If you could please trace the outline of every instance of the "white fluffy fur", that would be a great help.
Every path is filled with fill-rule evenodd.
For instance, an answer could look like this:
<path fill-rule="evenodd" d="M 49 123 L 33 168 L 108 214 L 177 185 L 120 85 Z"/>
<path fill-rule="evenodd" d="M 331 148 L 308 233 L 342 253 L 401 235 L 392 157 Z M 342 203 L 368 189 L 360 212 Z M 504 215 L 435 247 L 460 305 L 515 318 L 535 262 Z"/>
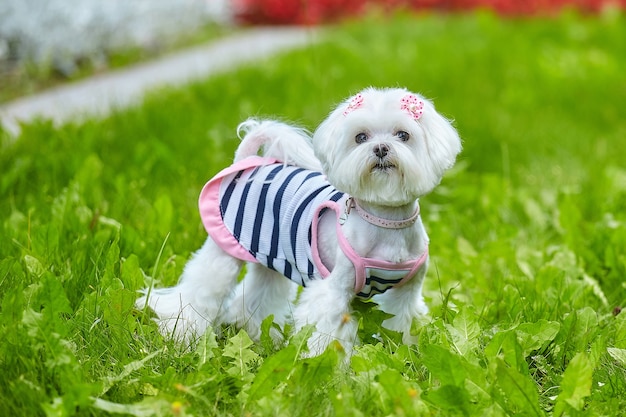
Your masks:
<path fill-rule="evenodd" d="M 354 197 L 364 209 L 377 216 L 389 219 L 406 219 L 414 212 L 419 197 L 431 191 L 440 181 L 445 170 L 451 167 L 461 149 L 460 139 L 451 124 L 436 112 L 432 103 L 418 95 L 425 103 L 423 115 L 417 121 L 400 109 L 400 101 L 409 91 L 402 89 L 369 89 L 362 91 L 363 106 L 344 115 L 351 99 L 339 105 L 319 127 L 314 134 L 312 142 L 306 131 L 278 122 L 248 120 L 239 127 L 245 134 L 235 156 L 236 161 L 255 154 L 263 147 L 263 155 L 306 168 L 323 171 L 334 186 Z M 139 308 L 149 307 L 159 316 L 157 320 L 163 333 L 188 341 L 202 334 L 209 327 L 231 322 L 247 330 L 251 337 L 259 338 L 261 321 L 271 314 L 278 325 L 293 321 L 297 331 L 309 323 L 315 326 L 315 331 L 307 344 L 312 355 L 320 354 L 333 339 L 339 341 L 349 353 L 357 338 L 357 324 L 351 316 L 351 303 L 355 295 L 355 273 L 353 265 L 344 255 L 337 242 L 334 215 L 327 215 L 320 220 L 319 246 L 323 262 L 333 270 L 325 280 L 314 280 L 301 292 L 297 304 L 291 304 L 296 295 L 296 285 L 281 275 L 258 264 L 248 264 L 244 280 L 236 282 L 243 262 L 227 255 L 209 236 L 206 242 L 187 264 L 180 281 L 175 287 L 163 289 L 147 289 L 137 303 Z M 396 262 L 401 262 L 416 258 L 427 248 L 428 238 L 420 218 L 412 227 L 394 230 L 371 225 L 352 212 L 343 226 L 344 233 L 359 255 Z M 422 268 L 419 274 L 404 285 L 375 296 L 381 308 L 394 316 L 383 323 L 384 327 L 402 332 L 405 344 L 415 342 L 410 330 L 413 319 L 429 311 L 423 301 L 421 291 L 426 268 Z M 383 158 L 375 155 L 375 148 L 382 145 L 389 150 Z M 368 135 L 365 142 L 357 143 L 354 138 L 359 132 Z M 409 133 L 409 140 L 403 142 L 398 135 L 399 130 Z"/>

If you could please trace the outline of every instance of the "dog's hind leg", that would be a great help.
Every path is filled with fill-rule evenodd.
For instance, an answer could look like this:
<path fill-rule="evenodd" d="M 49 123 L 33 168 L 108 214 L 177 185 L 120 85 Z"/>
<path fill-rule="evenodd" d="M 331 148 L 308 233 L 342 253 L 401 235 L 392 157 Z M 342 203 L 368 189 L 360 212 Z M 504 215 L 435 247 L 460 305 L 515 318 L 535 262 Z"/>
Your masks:
<path fill-rule="evenodd" d="M 228 303 L 228 307 L 224 317 L 224 321 L 245 329 L 251 338 L 258 341 L 261 335 L 261 325 L 263 320 L 270 315 L 274 315 L 274 322 L 284 329 L 285 324 L 292 314 L 292 302 L 297 292 L 297 285 L 282 275 L 259 264 L 248 262 L 246 275 L 236 288 L 233 296 Z M 271 329 L 270 334 L 276 345 L 282 343 L 282 333 L 276 329 Z"/>
<path fill-rule="evenodd" d="M 203 334 L 209 326 L 215 327 L 220 324 L 225 302 L 235 286 L 243 262 L 227 254 L 209 237 L 201 249 L 197 251 L 186 265 L 179 282 L 175 287 L 160 289 L 147 289 L 143 291 L 144 295 L 138 299 L 136 304 L 139 309 L 150 307 L 157 315 L 157 322 L 163 334 L 170 335 L 176 339 L 188 342 Z"/>

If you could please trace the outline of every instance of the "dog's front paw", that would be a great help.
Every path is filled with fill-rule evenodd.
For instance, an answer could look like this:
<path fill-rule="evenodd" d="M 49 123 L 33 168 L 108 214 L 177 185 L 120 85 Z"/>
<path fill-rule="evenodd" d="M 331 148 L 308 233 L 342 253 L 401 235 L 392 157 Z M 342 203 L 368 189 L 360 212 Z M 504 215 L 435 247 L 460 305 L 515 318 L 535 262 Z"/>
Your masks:
<path fill-rule="evenodd" d="M 322 354 L 329 346 L 333 345 L 348 356 L 352 354 L 354 345 L 358 344 L 357 327 L 357 321 L 348 313 L 344 313 L 334 319 L 326 317 L 315 323 L 311 320 L 305 321 L 296 321 L 296 331 L 301 330 L 306 324 L 312 324 L 316 327 L 314 331 L 307 341 L 308 352 L 303 355 L 305 357 L 313 357 Z"/>
<path fill-rule="evenodd" d="M 411 334 L 412 321 L 413 321 L 412 317 L 406 316 L 396 316 L 394 317 L 383 321 L 382 326 L 386 329 L 402 333 L 402 343 L 408 345 L 417 344 L 418 340 L 417 336 Z"/>
<path fill-rule="evenodd" d="M 329 348 L 334 349 L 344 354 L 348 358 L 351 356 L 355 345 L 358 344 L 358 339 L 355 333 L 348 337 L 339 338 L 331 336 L 327 333 L 322 333 L 315 331 L 307 342 L 308 351 L 302 354 L 302 358 L 308 358 L 318 356 L 324 353 Z"/>

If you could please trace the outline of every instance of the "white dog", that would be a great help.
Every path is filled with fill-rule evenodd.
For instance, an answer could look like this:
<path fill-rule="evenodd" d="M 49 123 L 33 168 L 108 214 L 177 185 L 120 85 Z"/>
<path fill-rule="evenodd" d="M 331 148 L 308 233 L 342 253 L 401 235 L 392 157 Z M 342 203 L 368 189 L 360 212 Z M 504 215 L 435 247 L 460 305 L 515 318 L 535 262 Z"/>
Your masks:
<path fill-rule="evenodd" d="M 137 303 L 139 308 L 150 307 L 156 314 L 163 333 L 188 340 L 204 333 L 207 327 L 229 322 L 244 327 L 252 338 L 259 338 L 261 323 L 270 313 L 280 326 L 293 319 L 296 331 L 311 323 L 316 329 L 307 344 L 311 355 L 321 354 L 331 341 L 336 340 L 349 352 L 357 339 L 357 324 L 351 316 L 351 303 L 355 297 L 374 298 L 382 310 L 393 315 L 382 326 L 403 333 L 403 343 L 415 343 L 410 331 L 413 319 L 428 312 L 421 291 L 428 261 L 428 238 L 419 215 L 418 198 L 432 190 L 440 181 L 445 170 L 451 167 L 461 149 L 461 143 L 456 131 L 425 98 L 402 89 L 380 89 L 368 88 L 339 105 L 318 128 L 311 139 L 304 131 L 278 122 L 249 120 L 239 127 L 246 133 L 235 155 L 235 163 L 221 172 L 204 187 L 200 199 L 201 218 L 210 237 L 187 265 L 177 286 L 165 289 L 147 289 Z M 295 306 L 291 303 L 297 295 L 294 282 L 304 287 Z M 243 263 L 248 265 L 244 280 L 237 282 Z"/>

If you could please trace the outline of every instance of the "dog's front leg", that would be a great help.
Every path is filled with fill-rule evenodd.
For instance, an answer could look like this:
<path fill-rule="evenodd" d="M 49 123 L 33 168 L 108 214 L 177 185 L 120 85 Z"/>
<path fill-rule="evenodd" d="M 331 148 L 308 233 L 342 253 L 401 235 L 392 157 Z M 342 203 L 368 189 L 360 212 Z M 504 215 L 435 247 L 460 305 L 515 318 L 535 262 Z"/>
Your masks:
<path fill-rule="evenodd" d="M 426 269 L 423 267 L 419 273 L 403 286 L 390 289 L 386 293 L 375 296 L 375 300 L 379 305 L 380 309 L 395 316 L 386 320 L 382 324 L 385 328 L 403 333 L 403 344 L 417 344 L 417 336 L 411 335 L 411 328 L 414 319 L 419 317 L 428 313 L 428 308 L 423 300 L 422 293 L 422 285 Z"/>
<path fill-rule="evenodd" d="M 325 279 L 312 281 L 303 289 L 297 306 L 294 312 L 295 327 L 297 332 L 307 325 L 315 325 L 315 331 L 308 341 L 309 355 L 316 356 L 322 353 L 332 341 L 338 341 L 349 356 L 357 337 L 357 324 L 351 314 L 351 303 L 355 295 L 354 288 L 354 268 L 348 260 L 337 264 L 330 275 Z"/>

